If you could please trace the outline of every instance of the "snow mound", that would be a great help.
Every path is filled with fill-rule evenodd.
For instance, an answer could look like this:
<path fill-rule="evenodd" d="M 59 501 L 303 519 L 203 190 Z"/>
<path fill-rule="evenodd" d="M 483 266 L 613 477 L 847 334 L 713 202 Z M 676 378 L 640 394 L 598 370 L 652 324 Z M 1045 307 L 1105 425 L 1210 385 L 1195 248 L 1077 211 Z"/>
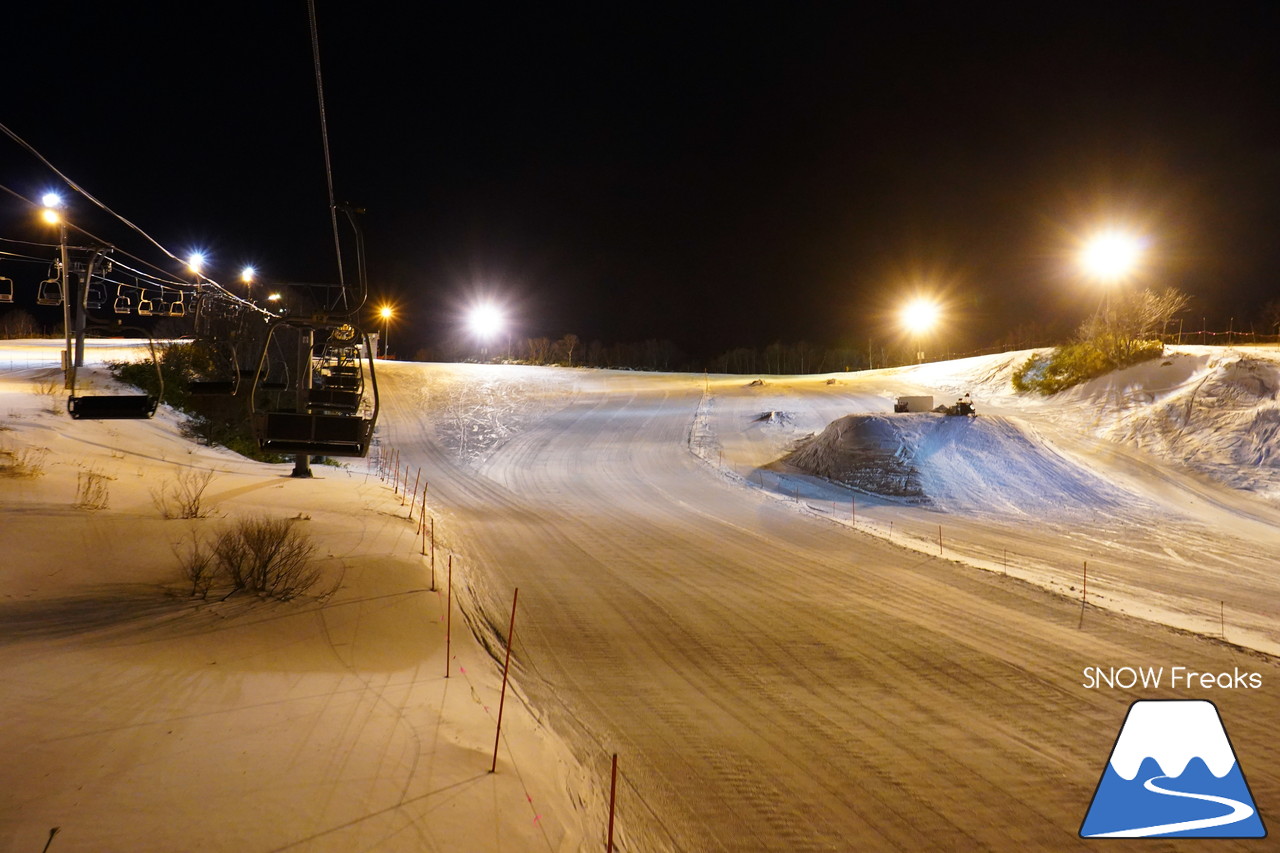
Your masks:
<path fill-rule="evenodd" d="M 879 415 L 848 415 L 829 424 L 820 434 L 802 442 L 785 460 L 787 464 L 806 472 L 872 493 L 895 497 L 922 499 L 924 495 L 919 482 L 919 473 L 912 464 L 909 444 L 900 426 L 906 419 L 925 416 L 901 416 L 901 420 Z"/>
<path fill-rule="evenodd" d="M 879 495 L 909 499 L 943 509 L 974 514 L 1055 516 L 1077 512 L 1091 515 L 1101 509 L 1132 506 L 1136 497 L 1093 473 L 1079 463 L 1059 453 L 1028 426 L 1007 417 L 950 417 L 931 414 L 903 414 L 895 415 L 848 415 L 829 424 L 820 434 L 802 444 L 783 461 L 799 470 Z"/>

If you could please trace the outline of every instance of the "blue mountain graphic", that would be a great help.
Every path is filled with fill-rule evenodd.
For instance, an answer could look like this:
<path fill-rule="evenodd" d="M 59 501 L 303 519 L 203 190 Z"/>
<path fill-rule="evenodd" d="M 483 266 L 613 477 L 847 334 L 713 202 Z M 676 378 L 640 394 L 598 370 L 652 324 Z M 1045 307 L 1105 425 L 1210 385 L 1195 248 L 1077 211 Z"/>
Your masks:
<path fill-rule="evenodd" d="M 1214 776 L 1200 757 L 1192 758 L 1179 777 L 1166 777 L 1155 760 L 1148 757 L 1143 760 L 1138 773 L 1133 780 L 1124 780 L 1108 763 L 1080 832 L 1085 837 L 1196 820 L 1219 818 L 1233 813 L 1231 806 L 1151 791 L 1144 784 L 1153 779 L 1153 785 L 1164 790 L 1223 797 L 1248 805 L 1254 811 L 1249 817 L 1229 824 L 1155 834 L 1148 837 L 1188 837 L 1255 838 L 1266 837 L 1266 832 L 1238 763 L 1221 779 Z"/>

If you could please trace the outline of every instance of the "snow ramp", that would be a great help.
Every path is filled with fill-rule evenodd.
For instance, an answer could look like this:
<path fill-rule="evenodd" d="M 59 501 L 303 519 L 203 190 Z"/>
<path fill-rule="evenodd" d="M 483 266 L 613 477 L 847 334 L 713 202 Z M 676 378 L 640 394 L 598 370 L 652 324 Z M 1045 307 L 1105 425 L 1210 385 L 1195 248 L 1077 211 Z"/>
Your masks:
<path fill-rule="evenodd" d="M 1088 513 L 1132 507 L 1136 497 L 1074 459 L 1059 452 L 1024 422 L 999 416 L 951 417 L 936 414 L 850 415 L 834 420 L 819 434 L 806 440 L 782 461 L 789 467 L 875 494 L 972 514 L 1049 516 L 1060 518 L 1066 513 Z"/>

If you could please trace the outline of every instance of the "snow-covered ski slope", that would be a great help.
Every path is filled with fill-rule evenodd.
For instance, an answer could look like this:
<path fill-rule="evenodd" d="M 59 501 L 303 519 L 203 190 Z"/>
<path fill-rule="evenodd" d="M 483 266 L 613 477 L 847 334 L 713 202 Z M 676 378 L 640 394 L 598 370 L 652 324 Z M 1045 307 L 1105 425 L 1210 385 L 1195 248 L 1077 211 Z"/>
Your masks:
<path fill-rule="evenodd" d="M 1280 488 L 1267 430 L 1275 415 L 1276 352 L 1186 348 L 1048 400 L 1015 395 L 1008 376 L 1026 352 L 877 372 L 809 377 L 716 377 L 483 366 L 387 364 L 380 374 L 385 403 L 379 442 L 429 474 L 432 499 L 471 560 L 472 615 L 480 632 L 504 633 L 512 589 L 519 586 L 521 613 L 514 658 L 520 690 L 588 764 L 606 768 L 609 752 L 621 755 L 620 813 L 624 845 L 633 850 L 1083 849 L 1075 834 L 1125 709 L 1132 698 L 1213 698 L 1227 719 L 1263 812 L 1280 798 L 1280 750 L 1270 732 L 1280 710 L 1275 659 L 1277 649 Z M 848 415 L 886 415 L 900 459 L 915 470 L 919 496 L 877 496 L 816 477 L 786 459 L 799 443 Z M 1087 689 L 1083 668 L 1128 665 L 1261 671 L 1263 689 L 1218 691 Z M 974 420 L 887 416 L 896 395 L 922 392 L 946 402 L 971 391 L 981 414 Z M 1087 563 L 1089 608 L 1079 604 Z"/>

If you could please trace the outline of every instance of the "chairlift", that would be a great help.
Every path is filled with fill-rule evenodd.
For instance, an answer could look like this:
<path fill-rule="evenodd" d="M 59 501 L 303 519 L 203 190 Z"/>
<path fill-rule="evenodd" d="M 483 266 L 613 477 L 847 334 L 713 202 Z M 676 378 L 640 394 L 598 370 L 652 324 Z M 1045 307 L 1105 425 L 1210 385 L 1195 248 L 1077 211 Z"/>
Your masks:
<path fill-rule="evenodd" d="M 126 286 L 120 283 L 117 287 L 117 293 L 113 305 L 113 309 L 116 314 L 127 314 L 131 312 L 132 308 L 132 300 L 129 296 L 125 294 Z"/>
<path fill-rule="evenodd" d="M 37 305 L 54 306 L 62 304 L 62 287 L 60 279 L 51 277 L 41 282 L 37 294 Z"/>
<path fill-rule="evenodd" d="M 151 316 L 155 313 L 155 304 L 158 294 L 156 291 L 146 290 L 141 290 L 137 307 L 137 313 L 141 316 Z"/>
<path fill-rule="evenodd" d="M 163 377 L 153 341 L 149 341 L 152 362 L 156 371 L 158 395 L 145 394 L 96 395 L 76 396 L 76 369 L 72 367 L 70 373 L 70 389 L 67 403 L 68 411 L 73 419 L 103 420 L 108 419 L 148 419 L 153 417 L 163 395 Z"/>
<path fill-rule="evenodd" d="M 85 299 L 85 303 L 87 308 L 92 310 L 101 309 L 107 300 L 105 283 L 101 281 L 93 281 L 88 284 Z"/>
<path fill-rule="evenodd" d="M 168 310 L 168 316 L 178 318 L 184 317 L 186 313 L 184 302 L 184 293 L 178 290 L 175 300 L 169 303 Z"/>
<path fill-rule="evenodd" d="M 14 285 L 11 278 L 0 276 L 0 303 L 12 303 L 14 300 Z"/>
<path fill-rule="evenodd" d="M 300 319 L 285 318 L 274 321 L 267 332 L 255 377 L 251 405 L 253 429 L 262 450 L 288 454 L 342 457 L 361 457 L 367 454 L 379 408 L 378 390 L 368 335 L 347 324 L 310 322 Z M 275 335 L 284 327 L 296 328 L 300 333 L 316 332 L 327 333 L 319 354 L 311 356 L 312 380 L 293 400 L 293 408 L 268 408 L 260 391 L 266 390 L 266 365 Z"/>
<path fill-rule="evenodd" d="M 233 396 L 237 394 L 243 372 L 240 368 L 235 346 L 230 341 L 206 340 L 198 339 L 192 344 L 193 350 L 192 364 L 196 366 L 196 377 L 187 384 L 187 393 L 192 396 L 202 397 Z"/>

